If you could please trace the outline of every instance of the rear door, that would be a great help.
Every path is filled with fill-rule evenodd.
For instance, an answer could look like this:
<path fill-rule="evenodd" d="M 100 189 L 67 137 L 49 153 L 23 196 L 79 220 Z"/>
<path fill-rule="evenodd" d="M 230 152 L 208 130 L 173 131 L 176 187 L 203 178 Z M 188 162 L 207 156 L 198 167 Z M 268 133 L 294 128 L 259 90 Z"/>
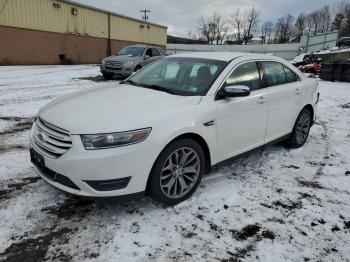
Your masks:
<path fill-rule="evenodd" d="M 268 111 L 269 115 L 268 120 L 268 126 L 266 136 L 266 143 L 272 141 L 290 133 L 292 130 L 296 117 L 300 110 L 302 101 L 300 98 L 302 90 L 298 77 L 293 71 L 281 63 L 274 61 L 267 61 L 265 62 L 259 62 L 259 66 L 262 68 L 263 74 L 264 84 L 266 88 L 266 98 L 268 102 Z"/>

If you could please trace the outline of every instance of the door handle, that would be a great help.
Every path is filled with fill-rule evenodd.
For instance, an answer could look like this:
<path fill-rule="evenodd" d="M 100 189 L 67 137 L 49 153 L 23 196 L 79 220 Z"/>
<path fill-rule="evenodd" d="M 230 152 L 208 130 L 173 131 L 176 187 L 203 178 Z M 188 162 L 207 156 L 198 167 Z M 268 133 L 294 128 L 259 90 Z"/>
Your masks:
<path fill-rule="evenodd" d="M 260 96 L 257 101 L 259 104 L 262 104 L 266 102 L 264 97 L 262 96 Z"/>
<path fill-rule="evenodd" d="M 296 87 L 295 94 L 299 95 L 301 92 L 301 91 L 298 87 L 297 89 Z"/>

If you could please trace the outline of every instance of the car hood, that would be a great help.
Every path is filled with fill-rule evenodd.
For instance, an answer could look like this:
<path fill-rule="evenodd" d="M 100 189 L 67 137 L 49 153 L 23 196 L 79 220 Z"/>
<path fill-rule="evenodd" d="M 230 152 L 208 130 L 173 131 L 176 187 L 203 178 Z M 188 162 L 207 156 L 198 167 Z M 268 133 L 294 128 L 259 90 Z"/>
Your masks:
<path fill-rule="evenodd" d="M 197 96 L 178 96 L 155 90 L 134 86 L 122 84 L 116 84 L 103 87 L 89 89 L 66 95 L 51 102 L 41 109 L 39 113 L 39 117 L 52 124 L 68 131 L 72 134 L 87 134 L 116 132 L 125 131 L 149 127 L 161 119 L 170 117 L 171 113 L 175 113 L 181 110 L 186 110 L 192 106 L 197 104 L 201 101 L 201 97 Z"/>

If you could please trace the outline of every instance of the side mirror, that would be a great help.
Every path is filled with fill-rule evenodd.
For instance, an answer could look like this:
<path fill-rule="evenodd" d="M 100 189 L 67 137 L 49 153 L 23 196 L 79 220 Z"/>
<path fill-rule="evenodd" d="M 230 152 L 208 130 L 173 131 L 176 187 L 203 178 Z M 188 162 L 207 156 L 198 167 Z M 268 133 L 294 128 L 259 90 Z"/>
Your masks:
<path fill-rule="evenodd" d="M 249 96 L 250 94 L 250 88 L 246 86 L 242 85 L 230 85 L 228 84 L 227 86 L 226 84 L 222 90 L 222 96 L 225 97 L 240 97 Z"/>
<path fill-rule="evenodd" d="M 144 60 L 146 60 L 150 59 L 150 56 L 149 55 L 145 55 Z"/>

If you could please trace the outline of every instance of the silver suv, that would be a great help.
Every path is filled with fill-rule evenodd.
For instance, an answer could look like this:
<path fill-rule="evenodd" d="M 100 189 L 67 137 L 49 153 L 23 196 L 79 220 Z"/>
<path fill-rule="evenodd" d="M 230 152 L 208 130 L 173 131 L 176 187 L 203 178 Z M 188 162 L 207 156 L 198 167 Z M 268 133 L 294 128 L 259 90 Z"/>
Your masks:
<path fill-rule="evenodd" d="M 128 45 L 119 50 L 115 55 L 110 56 L 103 59 L 101 63 L 100 69 L 105 79 L 112 79 L 114 75 L 125 77 L 130 76 L 134 72 L 140 69 L 146 65 L 157 60 L 161 58 L 165 55 L 163 50 L 157 46 L 139 45 Z"/>

